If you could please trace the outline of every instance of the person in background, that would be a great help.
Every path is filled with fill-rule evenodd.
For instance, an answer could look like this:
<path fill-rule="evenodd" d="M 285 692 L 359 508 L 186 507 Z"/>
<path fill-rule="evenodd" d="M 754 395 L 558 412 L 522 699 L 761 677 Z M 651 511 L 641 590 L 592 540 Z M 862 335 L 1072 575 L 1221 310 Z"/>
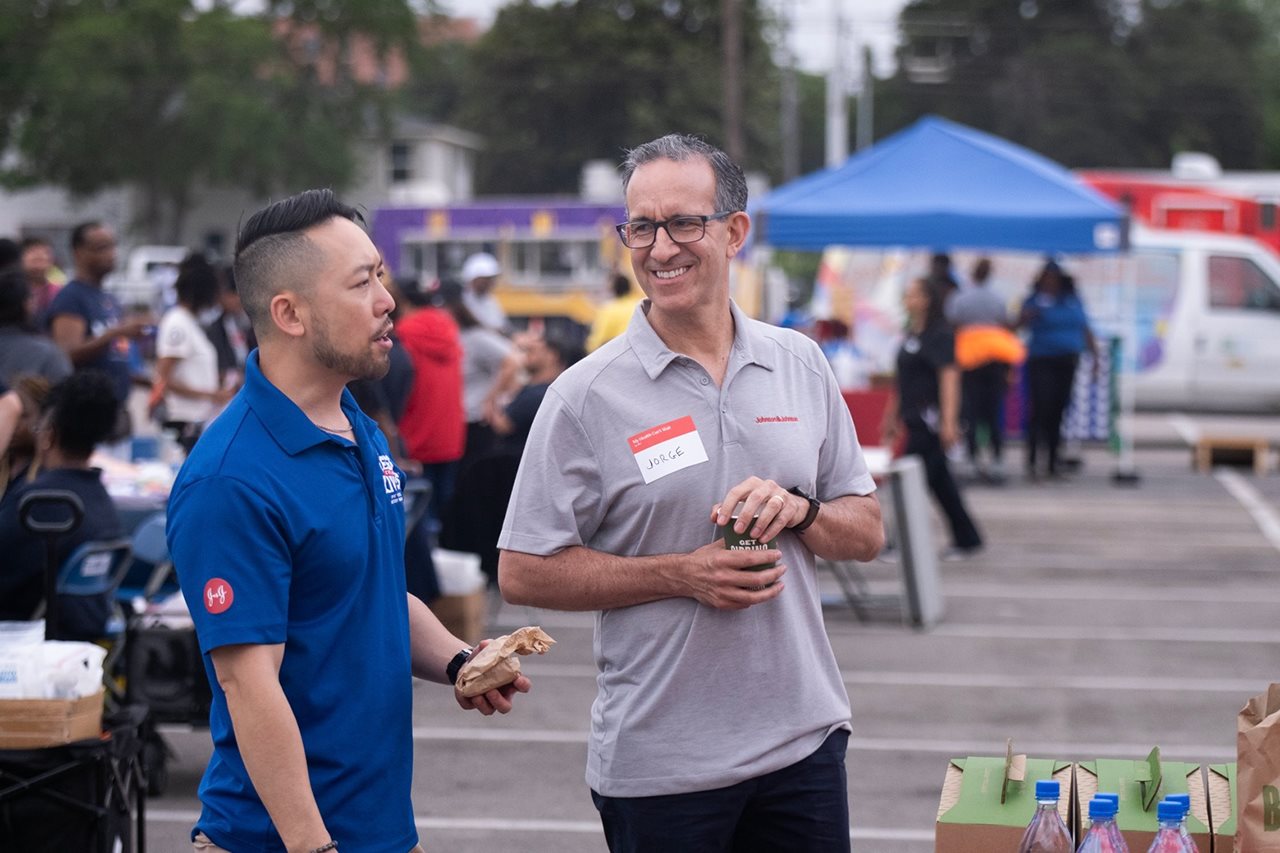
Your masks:
<path fill-rule="evenodd" d="M 621 273 L 614 273 L 611 282 L 612 299 L 598 309 L 585 345 L 587 353 L 597 349 L 604 343 L 625 332 L 636 307 L 643 295 L 635 291 L 629 278 Z"/>
<path fill-rule="evenodd" d="M 1023 303 L 1018 325 L 1028 331 L 1026 366 L 1029 414 L 1026 459 L 1027 478 L 1034 481 L 1042 477 L 1038 452 L 1041 447 L 1046 453 L 1044 475 L 1053 480 L 1062 476 L 1059 455 L 1064 416 L 1069 405 L 1080 355 L 1086 350 L 1091 353 L 1096 373 L 1098 360 L 1098 350 L 1084 306 L 1076 291 L 1073 278 L 1065 274 L 1056 262 L 1048 260 L 1033 284 L 1032 292 Z"/>
<path fill-rule="evenodd" d="M 50 333 L 55 343 L 67 353 L 75 369 L 94 369 L 103 371 L 114 380 L 120 419 L 114 438 L 122 438 L 132 432 L 126 405 L 133 382 L 132 365 L 133 342 L 149 333 L 153 329 L 154 318 L 147 314 L 138 314 L 127 319 L 118 300 L 103 289 L 103 281 L 116 265 L 116 238 L 111 228 L 99 222 L 89 221 L 76 226 L 71 233 L 71 247 L 74 264 L 74 276 L 55 296 L 48 311 Z"/>
<path fill-rule="evenodd" d="M 44 335 L 35 332 L 32 315 L 35 303 L 27 278 L 17 266 L 0 270 L 0 380 L 11 386 L 15 385 L 17 377 L 25 374 L 41 376 L 52 383 L 60 381 L 72 372 L 71 364 L 65 353 Z"/>
<path fill-rule="evenodd" d="M 622 168 L 627 221 L 617 226 L 646 299 L 625 332 L 562 373 L 547 391 L 531 429 L 500 540 L 500 590 L 510 604 L 596 612 L 597 694 L 591 716 L 586 778 L 611 851 L 633 853 L 745 849 L 835 853 L 851 849 L 845 757 L 850 716 L 848 696 L 823 624 L 815 558 L 870 560 L 883 545 L 883 530 L 874 487 L 839 389 L 818 346 L 803 335 L 750 319 L 730 300 L 730 263 L 748 241 L 746 176 L 726 154 L 698 137 L 671 134 L 631 150 Z M 738 530 L 769 544 L 767 550 L 731 551 L 714 535 L 741 503 Z"/>
<path fill-rule="evenodd" d="M 460 466 L 460 473 L 466 469 L 469 463 L 490 451 L 494 444 L 495 436 L 491 423 L 501 412 L 500 401 L 508 400 L 518 387 L 522 363 L 521 354 L 511 340 L 480 323 L 464 302 L 464 289 L 456 283 L 447 281 L 440 284 L 439 295 L 442 305 L 451 315 L 458 326 L 462 351 L 463 389 L 466 424 L 465 450 Z"/>
<path fill-rule="evenodd" d="M 25 413 L 22 399 L 17 392 L 9 388 L 0 380 L 0 457 L 7 457 L 14 438 L 17 433 Z M 8 481 L 7 471 L 0 471 L 0 496 Z"/>
<path fill-rule="evenodd" d="M 465 261 L 460 275 L 464 285 L 463 301 L 474 317 L 484 326 L 506 335 L 510 334 L 512 330 L 507 317 L 499 302 L 492 292 L 502 271 L 501 266 L 495 257 L 488 253 L 481 252 L 471 255 Z"/>
<path fill-rule="evenodd" d="M 504 409 L 496 413 L 493 420 L 494 431 L 499 435 L 501 444 L 518 458 L 522 454 L 535 417 L 552 382 L 585 355 L 582 348 L 561 337 L 552 336 L 523 339 L 521 348 L 528 380 Z"/>
<path fill-rule="evenodd" d="M 61 286 L 50 279 L 55 260 L 51 244 L 42 237 L 26 237 L 21 242 L 21 266 L 35 301 L 32 319 L 35 329 L 44 333 L 47 327 L 48 310 Z"/>
<path fill-rule="evenodd" d="M 21 257 L 21 250 L 19 244 L 12 239 L 5 237 L 0 237 L 0 269 L 18 265 Z"/>
<path fill-rule="evenodd" d="M 220 287 L 218 301 L 221 310 L 217 317 L 205 328 L 206 335 L 214 346 L 217 356 L 221 387 L 235 390 L 241 384 L 248 355 L 258 344 L 247 314 L 244 310 L 237 290 L 233 268 L 224 264 L 218 268 Z"/>
<path fill-rule="evenodd" d="M 942 554 L 945 560 L 963 559 L 980 551 L 983 545 L 982 538 L 967 509 L 948 462 L 947 450 L 959 441 L 959 414 L 960 378 L 954 355 L 954 336 L 944 316 L 945 287 L 932 279 L 917 279 L 908 284 L 903 300 L 908 319 L 906 334 L 897 356 L 896 394 L 886 408 L 882 430 L 885 443 L 892 446 L 904 426 L 906 431 L 905 455 L 920 456 L 929 487 L 948 522 L 952 543 Z"/>
<path fill-rule="evenodd" d="M 464 451 L 466 432 L 463 399 L 462 347 L 458 327 L 449 312 L 430 303 L 433 295 L 414 292 L 409 301 L 418 303 L 406 307 L 403 320 L 398 323 L 399 338 L 410 358 L 413 368 L 413 384 L 398 425 L 406 454 L 422 466 L 422 474 L 432 485 L 430 517 L 438 523 L 451 499 L 459 463 Z"/>
<path fill-rule="evenodd" d="M 392 298 L 383 285 L 384 262 L 352 209 L 327 190 L 310 190 L 275 203 L 248 218 L 236 241 L 236 279 L 260 343 L 248 360 L 244 386 L 198 442 L 176 479 L 168 506 L 168 542 L 213 689 L 210 729 L 214 749 L 198 793 L 204 808 L 192 832 L 193 851 L 333 851 L 344 853 L 421 853 L 413 808 L 413 676 L 448 685 L 473 652 L 405 589 L 403 479 L 376 424 L 361 412 L 345 386 L 354 379 L 383 377 L 389 365 Z M 471 699 L 454 690 L 458 706 L 487 714 L 510 711 L 513 695 L 531 688 L 526 676 Z"/>
<path fill-rule="evenodd" d="M 946 304 L 946 317 L 956 330 L 957 361 L 962 369 L 961 390 L 962 421 L 965 427 L 969 463 L 979 477 L 993 483 L 1004 482 L 1003 456 L 1004 406 L 1012 361 L 990 344 L 1003 341 L 1017 349 L 1006 304 L 988 285 L 992 269 L 991 259 L 983 257 L 975 263 L 971 276 L 971 285 L 957 293 Z M 984 437 L 990 449 L 990 466 L 981 459 L 981 444 Z M 968 363 L 970 352 L 975 363 Z"/>
<path fill-rule="evenodd" d="M 163 427 L 172 432 L 185 452 L 189 454 L 205 425 L 234 394 L 234 390 L 223 387 L 219 377 L 217 351 L 197 319 L 201 313 L 217 304 L 219 284 L 216 271 L 203 255 L 191 254 L 181 263 L 174 286 L 178 303 L 164 314 L 159 325 L 156 347 L 156 387 L 162 391 L 165 408 Z"/>
<path fill-rule="evenodd" d="M 962 289 L 955 273 L 950 255 L 945 252 L 935 252 L 930 258 L 927 279 L 942 293 L 945 303 Z"/>
<path fill-rule="evenodd" d="M 0 498 L 0 554 L 4 555 L 0 572 L 0 620 L 28 620 L 44 597 L 45 539 L 22 528 L 18 510 L 22 497 L 32 491 L 49 489 L 70 491 L 79 498 L 85 511 L 80 527 L 57 541 L 56 561 L 59 566 L 78 547 L 88 541 L 118 539 L 123 533 L 114 503 L 102 483 L 102 471 L 89 465 L 94 448 L 110 436 L 116 424 L 118 406 L 111 378 L 90 369 L 72 375 L 53 387 L 45 401 L 36 434 L 38 474 L 32 479 L 22 478 Z M 107 626 L 114 609 L 113 595 L 109 593 L 98 596 L 67 596 L 59 601 L 61 636 L 52 639 L 93 641 L 107 637 Z"/>

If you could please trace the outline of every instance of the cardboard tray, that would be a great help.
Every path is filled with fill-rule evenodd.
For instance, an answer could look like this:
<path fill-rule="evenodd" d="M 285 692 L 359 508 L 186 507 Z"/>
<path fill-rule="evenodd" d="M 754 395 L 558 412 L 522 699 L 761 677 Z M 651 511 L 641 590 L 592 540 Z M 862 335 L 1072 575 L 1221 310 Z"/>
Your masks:
<path fill-rule="evenodd" d="M 100 690 L 93 695 L 73 700 L 24 700 L 10 699 L 0 700 L 0 749 L 31 749 L 62 745 L 80 740 L 100 738 L 104 701 L 104 691 Z"/>

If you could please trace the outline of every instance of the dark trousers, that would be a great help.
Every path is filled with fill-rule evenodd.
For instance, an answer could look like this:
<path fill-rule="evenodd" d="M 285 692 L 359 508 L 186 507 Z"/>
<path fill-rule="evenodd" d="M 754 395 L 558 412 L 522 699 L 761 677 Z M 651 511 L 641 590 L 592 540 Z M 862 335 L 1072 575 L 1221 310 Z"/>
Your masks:
<path fill-rule="evenodd" d="M 1039 446 L 1044 446 L 1047 454 L 1048 474 L 1058 474 L 1058 459 L 1063 419 L 1070 402 L 1079 356 L 1065 355 L 1031 358 L 1027 360 L 1029 419 L 1027 442 L 1027 468 L 1031 472 L 1035 473 Z"/>
<path fill-rule="evenodd" d="M 929 487 L 946 518 L 951 532 L 953 545 L 958 548 L 974 548 L 982 545 L 982 538 L 965 506 L 958 486 L 950 470 L 948 460 L 938 435 L 921 421 L 908 420 L 906 424 L 907 430 L 907 442 L 903 455 L 915 455 L 921 458 Z"/>
<path fill-rule="evenodd" d="M 981 427 L 986 428 L 993 460 L 998 462 L 1002 459 L 1003 439 L 1003 409 L 1007 388 L 1009 366 L 1000 362 L 992 362 L 971 370 L 964 371 L 962 375 L 962 406 L 964 418 L 968 425 L 967 440 L 970 459 L 977 461 L 979 449 L 978 435 Z"/>
<path fill-rule="evenodd" d="M 611 853 L 838 853 L 851 850 L 845 760 L 849 732 L 833 732 L 816 752 L 792 766 L 724 788 L 687 794 L 646 797 L 604 797 L 592 791 Z"/>

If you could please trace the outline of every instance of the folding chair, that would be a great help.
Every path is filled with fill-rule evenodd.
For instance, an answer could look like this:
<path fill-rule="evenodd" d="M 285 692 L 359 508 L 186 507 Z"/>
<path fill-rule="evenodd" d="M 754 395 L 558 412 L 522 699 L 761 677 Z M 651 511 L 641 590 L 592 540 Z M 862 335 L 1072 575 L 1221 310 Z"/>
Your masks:
<path fill-rule="evenodd" d="M 116 599 L 123 606 L 132 610 L 134 602 L 140 598 L 151 602 L 173 576 L 173 566 L 168 549 L 166 535 L 167 515 L 162 509 L 146 517 L 135 529 L 130 538 L 132 556 L 129 567 L 116 593 Z"/>

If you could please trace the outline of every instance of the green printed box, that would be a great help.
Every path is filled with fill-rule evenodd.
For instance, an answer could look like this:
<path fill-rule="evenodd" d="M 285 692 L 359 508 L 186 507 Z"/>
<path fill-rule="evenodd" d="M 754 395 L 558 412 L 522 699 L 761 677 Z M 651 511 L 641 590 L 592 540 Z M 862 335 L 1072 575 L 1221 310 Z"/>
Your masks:
<path fill-rule="evenodd" d="M 1072 789 L 1071 762 L 1013 756 L 1010 744 L 1004 757 L 969 757 L 952 759 L 947 766 L 937 817 L 935 837 L 935 853 L 990 853 L 996 850 L 1015 850 L 1036 809 L 1035 781 L 1054 778 L 1060 785 L 1059 811 L 1069 828 L 1070 793 Z"/>
<path fill-rule="evenodd" d="M 1207 789 L 1213 853 L 1233 853 L 1237 828 L 1237 810 L 1236 763 L 1218 765 L 1210 765 L 1207 769 Z"/>
<path fill-rule="evenodd" d="M 1119 795 L 1118 827 L 1131 850 L 1146 851 L 1151 844 L 1158 829 L 1156 804 L 1167 794 L 1190 793 L 1191 810 L 1187 818 L 1187 828 L 1201 851 L 1210 851 L 1208 799 L 1201 767 L 1197 764 L 1163 761 L 1157 746 L 1144 760 L 1101 759 L 1076 764 L 1074 774 L 1076 789 L 1074 799 L 1077 805 L 1075 813 L 1077 837 L 1081 839 L 1088 826 L 1088 805 L 1094 794 L 1102 791 Z"/>

